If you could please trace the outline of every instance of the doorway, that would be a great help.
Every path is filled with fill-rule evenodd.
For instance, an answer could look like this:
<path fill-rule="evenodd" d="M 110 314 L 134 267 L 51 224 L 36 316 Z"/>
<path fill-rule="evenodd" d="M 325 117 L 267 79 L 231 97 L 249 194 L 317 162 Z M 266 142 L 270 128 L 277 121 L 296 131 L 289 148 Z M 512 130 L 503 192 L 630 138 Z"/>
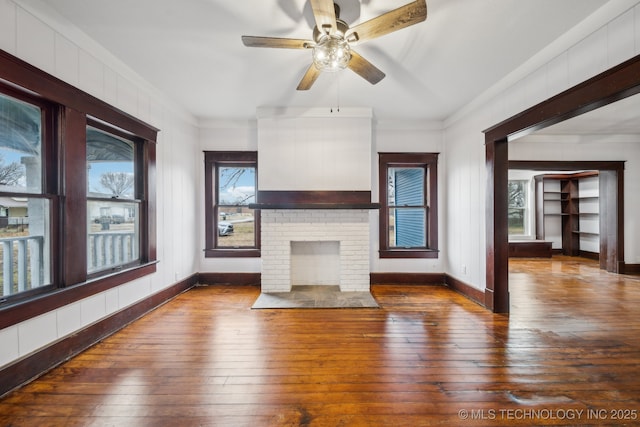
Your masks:
<path fill-rule="evenodd" d="M 571 173 L 574 177 L 581 171 L 592 171 L 597 172 L 598 182 L 598 228 L 597 232 L 599 245 L 598 249 L 600 268 L 612 273 L 622 273 L 624 257 L 624 161 L 524 161 L 510 160 L 508 164 L 508 169 L 542 171 L 560 171 Z M 562 246 L 564 255 L 580 256 L 580 229 L 572 222 L 580 220 L 564 213 L 562 214 Z M 567 208 L 578 216 L 581 209 L 577 206 Z M 537 220 L 544 221 L 544 217 Z M 568 178 L 566 182 L 572 182 Z"/>
<path fill-rule="evenodd" d="M 640 93 L 640 55 L 633 58 L 515 116 L 485 131 L 485 143 L 487 176 L 488 180 L 486 218 L 487 241 L 485 306 L 496 313 L 509 313 L 508 251 L 508 198 L 507 194 L 509 162 L 508 151 L 509 141 L 630 96 Z M 623 238 L 619 229 L 614 237 L 617 241 L 615 246 L 611 245 L 611 251 L 615 249 L 617 256 L 618 272 L 624 260 L 623 247 Z M 617 194 L 623 194 L 619 187 L 623 180 L 618 178 L 617 169 L 606 169 L 605 175 L 610 175 L 606 185 L 617 190 Z M 623 223 L 623 210 L 619 208 L 609 220 Z"/>

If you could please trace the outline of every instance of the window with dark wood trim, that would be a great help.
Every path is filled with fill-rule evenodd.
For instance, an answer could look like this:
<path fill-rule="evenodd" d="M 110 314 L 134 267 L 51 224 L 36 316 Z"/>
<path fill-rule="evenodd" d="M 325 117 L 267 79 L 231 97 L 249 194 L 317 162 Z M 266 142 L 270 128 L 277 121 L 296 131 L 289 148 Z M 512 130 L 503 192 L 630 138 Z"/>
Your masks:
<path fill-rule="evenodd" d="M 25 243 L 17 242 L 15 251 L 25 262 L 9 273 L 18 280 L 10 292 L 0 295 L 0 329 L 4 328 L 154 272 L 156 268 L 155 180 L 155 143 L 158 130 L 7 53 L 0 50 L 0 94 L 7 104 L 16 102 L 26 108 L 17 108 L 13 105 L 0 112 L 0 126 L 4 126 L 4 137 L 13 138 L 13 142 L 5 141 L 23 160 L 28 175 L 14 186 L 0 189 L 0 197 L 17 200 L 27 204 L 29 226 Z M 127 211 L 126 221 L 135 216 L 136 236 L 129 246 L 134 248 L 135 256 L 128 258 L 111 243 L 96 251 L 103 264 L 98 268 L 89 268 L 93 249 L 87 231 L 95 219 L 90 206 L 93 201 Z M 91 192 L 87 168 L 88 155 L 105 158 L 123 153 L 113 153 L 124 147 L 134 178 L 132 186 L 125 194 L 96 194 Z M 87 142 L 88 128 L 106 137 L 100 147 Z M 31 141 L 39 140 L 39 148 L 14 142 L 25 136 Z M 18 110 L 26 110 L 30 118 L 22 122 L 16 121 Z M 7 215 L 7 225 L 18 220 L 1 209 Z M 41 242 L 39 246 L 27 241 L 30 237 Z M 110 145 L 104 141 L 118 141 L 123 144 Z M 16 204 L 14 217 L 22 212 Z M 3 224 L 0 216 L 0 230 Z"/>
<path fill-rule="evenodd" d="M 6 87 L 0 91 L 0 301 L 18 300 L 49 291 L 53 288 L 53 281 L 55 264 L 51 261 L 53 236 L 51 224 L 54 206 L 59 205 L 56 182 L 46 178 L 50 167 L 45 160 L 54 152 L 49 135 L 53 134 L 55 106 L 30 95 Z"/>
<path fill-rule="evenodd" d="M 205 257 L 260 257 L 260 210 L 249 209 L 249 205 L 255 203 L 257 183 L 257 152 L 251 152 L 207 151 L 205 155 L 205 223 L 206 243 Z"/>
<path fill-rule="evenodd" d="M 380 258 L 438 258 L 437 163 L 438 153 L 379 153 L 380 227 Z"/>
<path fill-rule="evenodd" d="M 142 178 L 138 146 L 145 142 L 134 137 L 122 133 L 94 121 L 89 121 L 86 134 L 87 166 L 87 272 L 91 275 L 98 275 L 103 272 L 116 271 L 130 266 L 134 266 L 140 262 L 140 216 L 142 200 L 145 200 L 144 187 L 138 183 Z"/>

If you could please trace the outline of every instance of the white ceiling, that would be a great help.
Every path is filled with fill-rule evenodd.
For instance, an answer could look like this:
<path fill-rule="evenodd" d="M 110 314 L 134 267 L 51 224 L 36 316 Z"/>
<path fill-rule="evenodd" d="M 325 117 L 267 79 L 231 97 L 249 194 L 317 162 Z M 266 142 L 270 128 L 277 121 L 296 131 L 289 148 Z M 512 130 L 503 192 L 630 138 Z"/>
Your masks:
<path fill-rule="evenodd" d="M 311 60 L 311 52 L 306 50 L 247 48 L 241 42 L 241 35 L 311 38 L 312 16 L 307 0 L 46 0 L 46 4 L 83 31 L 200 120 L 217 119 L 253 119 L 259 106 L 336 107 L 371 107 L 378 120 L 443 120 L 449 117 L 606 3 L 608 0 L 427 0 L 428 16 L 425 22 L 361 44 L 355 50 L 386 73 L 386 78 L 374 86 L 350 71 L 322 74 L 310 91 L 300 92 L 295 89 Z M 342 16 L 350 25 L 367 20 L 406 4 L 410 0 L 336 0 L 343 10 Z M 21 0 L 35 8 L 42 7 L 42 0 Z"/>
<path fill-rule="evenodd" d="M 640 93 L 620 100 L 540 130 L 515 140 L 515 142 L 544 142 L 563 143 L 618 142 L 632 142 L 636 144 L 640 143 Z"/>

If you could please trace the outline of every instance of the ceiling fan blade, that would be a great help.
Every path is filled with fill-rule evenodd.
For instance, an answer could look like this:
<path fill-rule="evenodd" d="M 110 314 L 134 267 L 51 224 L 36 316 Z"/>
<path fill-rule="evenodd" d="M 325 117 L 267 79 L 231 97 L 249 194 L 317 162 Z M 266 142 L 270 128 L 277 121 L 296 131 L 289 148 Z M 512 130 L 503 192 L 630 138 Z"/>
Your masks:
<path fill-rule="evenodd" d="M 360 55 L 352 50 L 351 51 L 351 59 L 348 65 L 349 68 L 372 84 L 376 84 L 385 77 L 384 73 Z"/>
<path fill-rule="evenodd" d="M 315 66 L 312 62 L 299 84 L 296 90 L 306 90 L 310 89 L 313 84 L 321 73 Z"/>
<path fill-rule="evenodd" d="M 320 32 L 332 34 L 336 31 L 337 26 L 336 22 L 336 18 L 333 0 L 310 0 L 317 27 Z"/>
<path fill-rule="evenodd" d="M 370 40 L 401 29 L 416 24 L 425 20 L 427 16 L 427 11 L 426 0 L 417 0 L 413 2 L 355 26 L 348 30 L 345 38 L 351 42 L 361 41 L 361 42 Z"/>
<path fill-rule="evenodd" d="M 314 43 L 310 40 L 268 37 L 247 36 L 242 36 L 242 41 L 245 46 L 252 47 L 279 48 L 302 49 L 313 47 Z"/>

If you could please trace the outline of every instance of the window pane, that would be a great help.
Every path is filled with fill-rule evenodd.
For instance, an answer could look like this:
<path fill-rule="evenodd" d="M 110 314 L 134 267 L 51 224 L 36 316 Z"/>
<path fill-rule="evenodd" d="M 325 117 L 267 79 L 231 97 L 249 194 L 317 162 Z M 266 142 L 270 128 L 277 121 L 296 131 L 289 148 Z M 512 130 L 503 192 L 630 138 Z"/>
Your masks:
<path fill-rule="evenodd" d="M 87 161 L 88 193 L 89 197 L 97 197 L 135 199 L 134 143 L 97 129 L 88 126 L 87 131 Z"/>
<path fill-rule="evenodd" d="M 42 188 L 41 159 L 41 137 L 42 117 L 40 108 L 0 94 L 0 191 L 40 193 Z"/>
<path fill-rule="evenodd" d="M 389 243 L 390 247 L 415 248 L 422 248 L 426 247 L 426 210 L 423 208 L 390 208 L 389 211 L 390 218 L 389 219 L 390 230 Z"/>
<path fill-rule="evenodd" d="M 0 262 L 0 274 L 1 289 L 0 296 L 7 296 L 32 289 L 51 284 L 50 273 L 50 243 L 49 239 L 50 221 L 48 200 L 35 198 L 0 197 Z"/>
<path fill-rule="evenodd" d="M 129 203 L 102 201 L 88 201 L 88 222 L 87 260 L 89 273 L 111 269 L 139 260 L 139 203 Z"/>
<path fill-rule="evenodd" d="M 425 180 L 424 181 L 425 168 L 401 168 L 393 167 L 388 169 L 388 184 L 389 206 L 423 206 L 425 202 L 424 186 Z"/>
<path fill-rule="evenodd" d="M 527 189 L 528 181 L 524 180 L 510 180 L 508 183 L 508 233 L 511 235 L 522 235 L 526 234 L 526 223 Z"/>
<path fill-rule="evenodd" d="M 246 207 L 232 206 L 220 206 L 218 218 L 218 247 L 223 248 L 228 248 L 255 247 L 255 224 L 254 211 Z"/>
<path fill-rule="evenodd" d="M 218 203 L 221 207 L 222 205 L 231 206 L 246 206 L 251 203 L 255 203 L 255 196 L 256 180 L 255 167 L 244 167 L 220 166 L 218 169 Z"/>
<path fill-rule="evenodd" d="M 409 167 L 390 167 L 388 171 L 389 197 L 389 208 L 390 247 L 407 248 L 426 248 L 426 212 L 424 208 L 425 200 L 425 168 Z M 412 206 L 421 208 L 404 208 Z"/>
<path fill-rule="evenodd" d="M 217 248 L 251 248 L 256 246 L 255 223 L 254 211 L 248 208 L 249 203 L 255 203 L 256 175 L 256 168 L 252 166 L 230 166 L 220 165 L 217 169 L 217 176 L 218 190 L 217 194 L 218 204 L 217 233 L 218 233 Z"/>
<path fill-rule="evenodd" d="M 513 209 L 509 208 L 508 211 L 508 233 L 511 235 L 525 235 L 525 209 Z"/>
<path fill-rule="evenodd" d="M 527 180 L 510 180 L 508 183 L 508 187 L 509 201 L 508 199 L 509 208 L 523 208 L 526 206 L 527 192 Z"/>

